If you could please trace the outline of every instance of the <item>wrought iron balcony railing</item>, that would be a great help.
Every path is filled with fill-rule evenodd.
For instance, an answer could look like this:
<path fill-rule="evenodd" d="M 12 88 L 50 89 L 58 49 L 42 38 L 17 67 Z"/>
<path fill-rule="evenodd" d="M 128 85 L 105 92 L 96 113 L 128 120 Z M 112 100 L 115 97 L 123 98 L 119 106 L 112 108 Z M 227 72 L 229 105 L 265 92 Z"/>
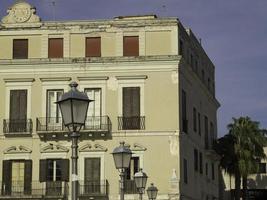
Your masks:
<path fill-rule="evenodd" d="M 118 117 L 118 130 L 144 130 L 145 128 L 145 116 L 134 116 L 130 117 Z"/>
<path fill-rule="evenodd" d="M 97 181 L 79 181 L 79 195 L 82 196 L 107 196 L 109 192 L 109 185 L 107 180 L 101 180 Z"/>
<path fill-rule="evenodd" d="M 36 119 L 36 128 L 37 132 L 65 132 L 69 131 L 65 127 L 63 123 L 62 118 L 50 117 L 42 117 Z M 110 132 L 111 130 L 111 122 L 108 116 L 96 116 L 94 117 L 88 116 L 86 120 L 85 125 L 82 129 L 81 132 L 92 132 Z"/>
<path fill-rule="evenodd" d="M 69 190 L 68 184 L 67 182 L 55 181 L 43 182 L 41 183 L 38 181 L 27 182 L 23 181 L 7 181 L 1 183 L 1 191 L 0 196 L 6 196 L 19 198 L 17 197 L 30 197 L 28 196 L 37 197 L 42 197 L 46 196 L 55 197 L 59 197 L 59 198 L 68 196 Z"/>
<path fill-rule="evenodd" d="M 3 122 L 3 131 L 5 135 L 20 134 L 31 134 L 32 132 L 32 120 L 30 119 L 4 119 Z"/>

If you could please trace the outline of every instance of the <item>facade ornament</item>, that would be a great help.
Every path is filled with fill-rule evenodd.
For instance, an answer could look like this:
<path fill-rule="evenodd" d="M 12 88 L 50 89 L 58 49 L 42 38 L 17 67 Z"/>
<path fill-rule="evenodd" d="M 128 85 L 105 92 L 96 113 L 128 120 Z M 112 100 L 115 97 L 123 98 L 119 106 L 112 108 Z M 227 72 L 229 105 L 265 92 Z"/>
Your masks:
<path fill-rule="evenodd" d="M 135 151 L 146 151 L 147 149 L 147 148 L 140 144 L 136 143 L 134 143 L 133 148 L 130 150 Z"/>
<path fill-rule="evenodd" d="M 32 151 L 32 150 L 24 146 L 20 145 L 18 146 L 12 146 L 4 150 L 4 154 L 10 154 L 25 153 L 31 153 Z"/>
<path fill-rule="evenodd" d="M 84 145 L 79 148 L 79 152 L 106 152 L 107 150 L 107 148 L 99 144 L 96 144 L 92 145 L 89 143 L 88 143 Z"/>
<path fill-rule="evenodd" d="M 43 153 L 54 153 L 63 152 L 67 152 L 70 150 L 66 147 L 58 144 L 53 144 L 51 143 L 47 145 L 43 147 L 42 147 L 40 152 Z"/>

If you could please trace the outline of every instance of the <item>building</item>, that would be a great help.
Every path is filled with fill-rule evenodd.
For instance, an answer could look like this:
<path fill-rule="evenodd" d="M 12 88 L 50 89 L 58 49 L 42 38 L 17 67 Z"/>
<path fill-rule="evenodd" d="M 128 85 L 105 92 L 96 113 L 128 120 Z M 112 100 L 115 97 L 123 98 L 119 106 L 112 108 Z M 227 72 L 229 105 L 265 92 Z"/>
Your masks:
<path fill-rule="evenodd" d="M 68 132 L 63 126 L 59 110 L 54 103 L 60 95 L 69 90 L 68 84 L 73 80 L 78 82 L 80 90 L 86 92 L 94 102 L 90 104 L 86 124 L 81 133 L 79 144 L 79 157 L 78 166 L 80 199 L 119 199 L 119 174 L 115 168 L 111 152 L 124 140 L 134 154 L 126 178 L 125 190 L 127 199 L 138 199 L 133 179 L 133 174 L 141 168 L 149 175 L 148 184 L 153 182 L 159 190 L 158 199 L 218 199 L 218 159 L 212 148 L 212 142 L 217 136 L 217 125 L 216 114 L 219 104 L 215 97 L 215 68 L 191 30 L 185 29 L 177 18 L 159 18 L 155 15 L 135 16 L 123 16 L 108 20 L 60 21 L 44 22 L 39 18 L 34 7 L 25 2 L 20 1 L 9 7 L 7 16 L 3 17 L 0 26 L 0 91 L 1 95 L 0 108 L 0 118 L 3 122 L 0 126 L 0 159 L 1 199 L 41 199 L 70 199 L 70 155 L 71 143 L 68 136 Z"/>
<path fill-rule="evenodd" d="M 267 172 L 266 159 L 264 159 L 259 162 L 259 168 L 257 173 L 249 175 L 247 183 L 248 191 L 248 193 L 247 198 L 253 200 L 257 199 L 258 200 L 265 200 L 267 197 Z M 231 200 L 235 190 L 235 177 L 227 174 L 223 171 L 222 170 L 221 179 L 222 177 L 220 184 L 220 198 L 223 200 Z M 267 147 L 266 148 L 265 146 L 264 151 L 267 156 Z M 241 190 L 242 188 L 242 183 L 241 185 Z M 242 189 L 241 191 L 241 196 L 242 194 Z"/>

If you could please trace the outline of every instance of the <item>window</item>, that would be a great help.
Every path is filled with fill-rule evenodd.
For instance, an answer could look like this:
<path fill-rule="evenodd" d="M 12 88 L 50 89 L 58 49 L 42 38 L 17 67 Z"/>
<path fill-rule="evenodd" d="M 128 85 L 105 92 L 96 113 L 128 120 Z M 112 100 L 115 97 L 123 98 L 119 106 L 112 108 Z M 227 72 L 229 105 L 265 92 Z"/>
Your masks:
<path fill-rule="evenodd" d="M 89 126 L 94 128 L 95 129 L 99 129 L 101 124 L 102 107 L 101 103 L 102 101 L 102 97 L 101 88 L 87 88 L 86 90 L 85 88 L 85 93 L 88 95 L 89 99 L 93 100 L 95 101 L 90 102 L 88 109 L 86 124 L 86 126 Z"/>
<path fill-rule="evenodd" d="M 140 161 L 139 157 L 132 157 L 130 161 L 130 163 L 129 168 L 126 169 L 126 173 L 125 188 L 125 193 L 128 194 L 133 194 L 137 192 L 137 189 L 134 180 L 134 174 L 138 172 L 140 167 Z"/>
<path fill-rule="evenodd" d="M 196 133 L 197 129 L 197 112 L 195 106 L 193 109 L 193 129 Z"/>
<path fill-rule="evenodd" d="M 63 58 L 63 38 L 49 38 L 48 43 L 48 57 L 51 58 Z"/>
<path fill-rule="evenodd" d="M 198 160 L 198 155 L 199 157 L 198 152 L 198 150 L 196 149 L 194 149 L 194 170 L 197 171 L 198 171 L 198 164 L 199 166 Z"/>
<path fill-rule="evenodd" d="M 32 176 L 32 161 L 30 160 L 4 160 L 3 163 L 3 187 L 1 188 L 5 188 L 3 192 L 7 195 L 8 194 L 22 193 L 26 194 L 30 194 L 31 190 Z"/>
<path fill-rule="evenodd" d="M 206 161 L 205 168 L 205 173 L 207 177 L 208 175 L 208 163 Z"/>
<path fill-rule="evenodd" d="M 86 55 L 84 56 L 89 57 L 101 57 L 101 38 L 99 37 L 90 37 L 86 38 Z"/>
<path fill-rule="evenodd" d="M 199 152 L 199 168 L 200 174 L 203 174 L 203 157 L 202 152 Z"/>
<path fill-rule="evenodd" d="M 186 183 L 188 183 L 188 179 L 187 168 L 188 167 L 187 164 L 187 160 L 185 159 L 183 159 L 183 170 L 184 174 L 183 172 L 184 183 L 188 184 Z"/>
<path fill-rule="evenodd" d="M 198 133 L 201 137 L 201 116 L 199 112 L 198 115 Z"/>
<path fill-rule="evenodd" d="M 212 180 L 215 180 L 215 170 L 214 163 L 211 164 L 212 172 Z"/>
<path fill-rule="evenodd" d="M 123 95 L 123 100 L 122 98 L 123 108 L 122 127 L 122 129 L 141 129 L 145 128 L 141 126 L 142 122 L 142 120 L 140 116 L 140 87 L 123 87 L 123 91 L 122 89 Z"/>
<path fill-rule="evenodd" d="M 204 116 L 204 122 L 205 136 L 205 148 L 208 149 L 209 147 L 209 140 L 208 133 L 209 135 L 208 128 L 208 117 L 206 116 Z"/>
<path fill-rule="evenodd" d="M 123 39 L 123 56 L 139 56 L 139 37 L 137 36 L 124 36 Z"/>
<path fill-rule="evenodd" d="M 182 131 L 185 133 L 187 133 L 188 129 L 187 118 L 187 110 L 186 106 L 187 107 L 186 93 L 183 89 L 182 92 Z"/>
<path fill-rule="evenodd" d="M 28 59 L 28 39 L 14 39 L 13 42 L 13 59 Z"/>
<path fill-rule="evenodd" d="M 62 124 L 61 114 L 58 105 L 54 103 L 58 101 L 60 96 L 64 94 L 63 93 L 64 91 L 60 89 L 57 90 L 47 90 L 47 105 L 46 111 L 47 125 L 51 125 L 53 126 L 58 123 L 59 123 L 59 128 L 60 128 Z"/>
<path fill-rule="evenodd" d="M 262 174 L 266 174 L 266 163 L 259 163 L 259 169 L 258 173 Z"/>
<path fill-rule="evenodd" d="M 182 40 L 180 38 L 179 43 L 179 55 L 183 56 L 184 54 L 184 45 Z"/>
<path fill-rule="evenodd" d="M 9 126 L 9 132 L 26 132 L 27 130 L 27 90 L 10 90 L 10 108 L 9 117 L 10 121 Z"/>
<path fill-rule="evenodd" d="M 84 187 L 85 193 L 99 193 L 100 191 L 100 173 L 101 166 L 100 168 L 101 163 L 101 159 L 99 158 L 93 157 L 95 158 L 85 158 L 84 179 Z"/>

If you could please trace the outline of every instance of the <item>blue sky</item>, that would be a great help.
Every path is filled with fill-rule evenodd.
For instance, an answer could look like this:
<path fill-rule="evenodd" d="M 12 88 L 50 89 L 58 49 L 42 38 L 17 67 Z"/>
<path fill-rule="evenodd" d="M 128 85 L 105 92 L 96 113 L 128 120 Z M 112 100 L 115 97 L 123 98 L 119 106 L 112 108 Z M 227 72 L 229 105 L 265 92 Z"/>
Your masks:
<path fill-rule="evenodd" d="M 202 38 L 202 44 L 204 48 L 216 67 L 216 97 L 220 101 L 221 105 L 218 112 L 218 132 L 220 136 L 226 133 L 226 125 L 231 122 L 231 117 L 249 116 L 254 120 L 259 121 L 263 127 L 267 128 L 267 56 L 267 0 L 160 0 L 56 0 L 56 20 L 85 19 L 96 19 L 113 18 L 114 16 L 125 15 L 148 14 L 154 13 L 161 17 L 167 16 L 179 18 L 185 27 L 190 27 L 198 38 Z M 36 7 L 38 15 L 44 20 L 53 20 L 52 0 L 28 0 L 28 2 Z M 0 17 L 4 16 L 7 8 L 15 2 L 14 0 L 1 0 L 0 5 Z"/>

